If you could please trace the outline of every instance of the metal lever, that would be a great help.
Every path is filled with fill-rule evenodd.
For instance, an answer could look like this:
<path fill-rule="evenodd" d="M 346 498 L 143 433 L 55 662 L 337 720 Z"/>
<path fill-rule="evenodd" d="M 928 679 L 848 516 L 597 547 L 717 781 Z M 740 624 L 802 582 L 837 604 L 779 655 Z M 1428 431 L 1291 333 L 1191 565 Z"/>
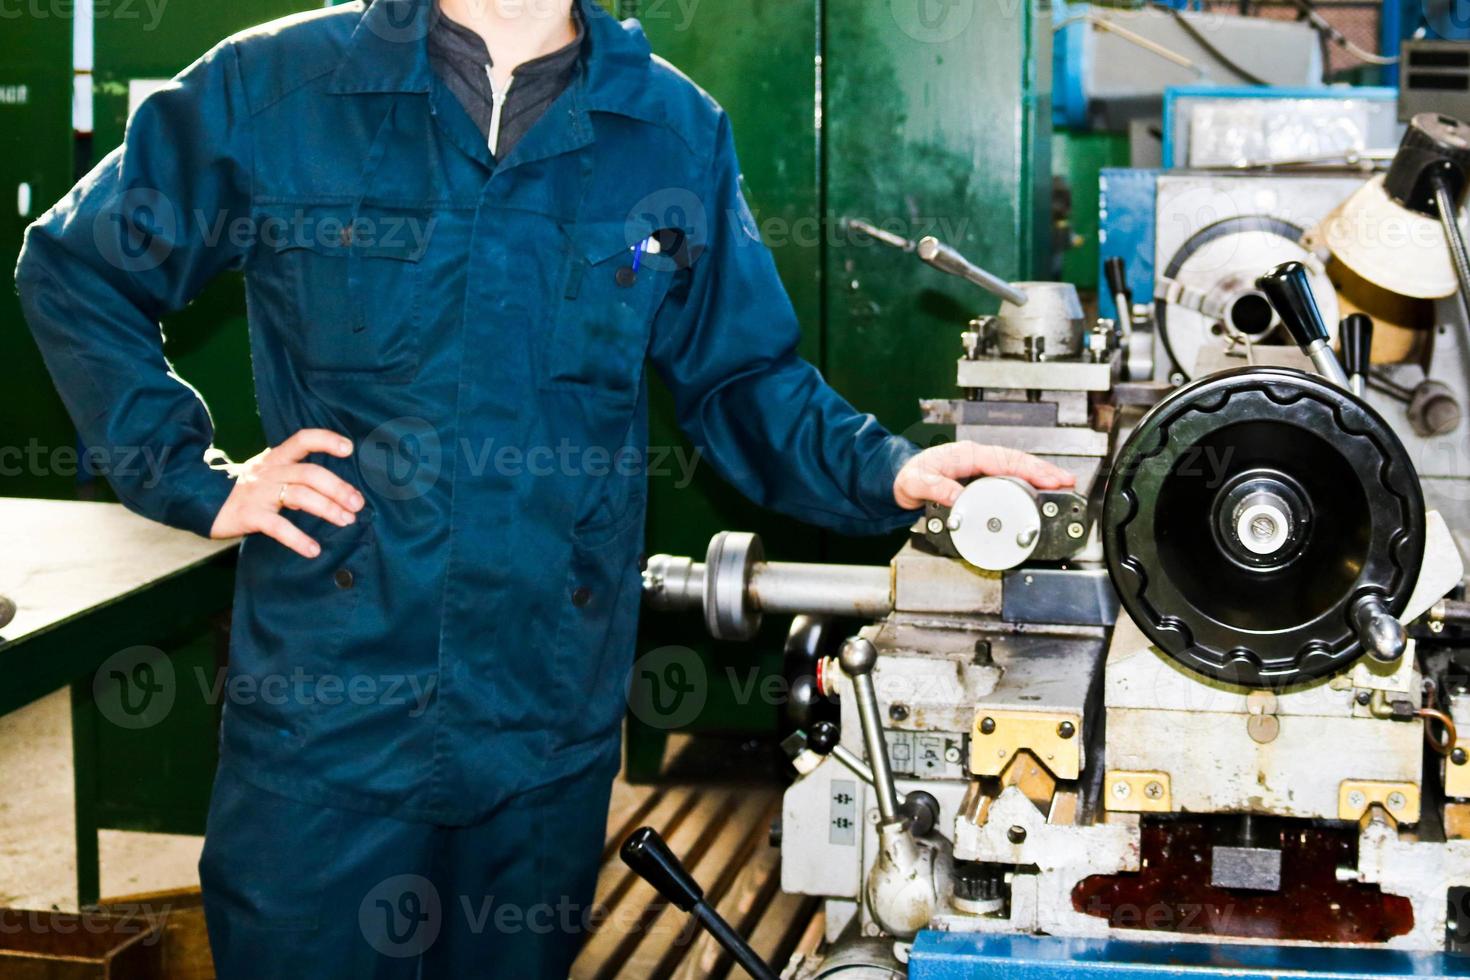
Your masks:
<path fill-rule="evenodd" d="M 872 778 L 872 783 L 883 824 L 890 824 L 902 819 L 885 739 L 872 672 L 877 660 L 877 651 L 871 642 L 861 637 L 853 637 L 845 642 L 839 654 L 840 666 L 851 682 L 855 695 Z"/>
<path fill-rule="evenodd" d="M 1354 394 L 1362 397 L 1365 393 L 1369 368 L 1374 324 L 1370 317 L 1362 313 L 1353 313 L 1339 323 L 1339 334 L 1343 366 L 1349 378 Z"/>
<path fill-rule="evenodd" d="M 1407 643 L 1406 629 L 1400 621 L 1390 613 L 1383 599 L 1379 595 L 1369 594 L 1358 600 L 1353 607 L 1352 614 L 1353 622 L 1363 646 L 1370 656 L 1382 663 L 1395 663 L 1404 655 Z"/>
<path fill-rule="evenodd" d="M 1125 340 L 1132 333 L 1132 304 L 1131 293 L 1127 284 L 1125 266 L 1122 259 L 1116 256 L 1106 259 L 1104 265 L 1104 273 L 1110 295 L 1114 300 L 1116 308 L 1116 319 L 1119 337 Z"/>
<path fill-rule="evenodd" d="M 898 250 L 911 253 L 916 252 L 922 261 L 943 272 L 966 280 L 1018 307 L 1026 304 L 1027 296 L 1024 291 L 971 262 L 953 248 L 942 243 L 933 236 L 924 237 L 918 243 L 859 219 L 847 218 L 842 222 L 850 230 L 859 232 Z"/>
<path fill-rule="evenodd" d="M 1312 292 L 1306 268 L 1301 262 L 1291 261 L 1280 265 L 1258 279 L 1255 284 L 1268 298 L 1296 343 L 1311 360 L 1319 373 L 1343 389 L 1351 389 L 1348 378 L 1330 345 L 1329 334 Z"/>
<path fill-rule="evenodd" d="M 718 912 L 704 901 L 702 888 L 674 854 L 660 835 L 652 827 L 643 827 L 633 832 L 622 845 L 619 855 L 626 865 L 651 885 L 667 900 L 682 911 L 693 914 L 719 944 L 756 980 L 779 980 L 778 976 Z"/>
<path fill-rule="evenodd" d="M 1019 288 L 971 262 L 955 249 L 942 243 L 936 237 L 930 236 L 919 240 L 917 247 L 917 254 L 921 260 L 940 271 L 966 280 L 995 295 L 1014 306 L 1024 306 L 1028 299 L 1027 294 Z"/>

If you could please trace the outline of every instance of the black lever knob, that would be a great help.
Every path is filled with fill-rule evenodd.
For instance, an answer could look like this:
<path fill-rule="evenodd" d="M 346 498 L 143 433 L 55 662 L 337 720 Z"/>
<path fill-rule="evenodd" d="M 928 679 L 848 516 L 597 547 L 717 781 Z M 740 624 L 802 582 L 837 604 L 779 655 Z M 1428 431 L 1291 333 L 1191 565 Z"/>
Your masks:
<path fill-rule="evenodd" d="M 822 720 L 811 726 L 808 738 L 808 747 L 819 755 L 827 756 L 840 742 L 840 730 L 837 724 L 829 720 Z"/>
<path fill-rule="evenodd" d="M 702 889 L 657 832 L 652 827 L 643 827 L 633 832 L 623 843 L 619 853 L 625 864 L 657 890 L 659 894 L 682 911 L 693 914 L 712 936 L 754 980 L 779 980 L 776 974 L 714 908 L 705 903 Z"/>
<path fill-rule="evenodd" d="M 1292 261 L 1281 264 L 1256 281 L 1257 288 L 1263 292 L 1276 310 L 1295 342 L 1312 361 L 1318 373 L 1343 389 L 1350 388 L 1350 381 L 1329 344 L 1329 334 L 1312 291 L 1307 271 L 1303 263 Z"/>
<path fill-rule="evenodd" d="M 1369 369 L 1374 323 L 1368 315 L 1361 313 L 1354 313 L 1343 319 L 1339 325 L 1340 343 L 1342 354 L 1343 367 L 1350 377 L 1365 377 Z"/>
<path fill-rule="evenodd" d="M 667 900 L 685 912 L 691 912 L 703 899 L 702 888 L 673 853 L 661 836 L 652 827 L 643 827 L 632 833 L 622 845 L 620 855 L 625 864 L 651 885 Z"/>
<path fill-rule="evenodd" d="M 1257 280 L 1256 285 L 1267 297 L 1276 310 L 1294 341 L 1306 352 L 1315 343 L 1328 341 L 1329 334 L 1311 289 L 1307 270 L 1301 262 L 1291 261 L 1278 266 Z"/>
<path fill-rule="evenodd" d="M 1104 272 L 1110 295 L 1114 297 L 1121 295 L 1129 298 L 1131 303 L 1131 296 L 1127 281 L 1125 265 L 1121 258 L 1116 256 L 1105 259 Z"/>

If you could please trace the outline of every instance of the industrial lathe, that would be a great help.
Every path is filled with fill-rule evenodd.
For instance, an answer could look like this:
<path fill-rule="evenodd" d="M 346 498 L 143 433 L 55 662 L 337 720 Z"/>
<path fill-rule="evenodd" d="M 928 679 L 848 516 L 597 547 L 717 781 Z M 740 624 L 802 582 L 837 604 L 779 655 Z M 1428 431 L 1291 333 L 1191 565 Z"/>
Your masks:
<path fill-rule="evenodd" d="M 1002 295 L 999 314 L 974 320 L 962 334 L 955 396 L 921 402 L 924 419 L 965 439 L 1035 452 L 1075 474 L 1075 489 L 1045 492 L 1004 476 L 970 481 L 952 507 L 925 510 L 887 567 L 768 562 L 756 536 L 721 532 L 702 558 L 653 556 L 644 577 L 651 609 L 701 608 L 710 634 L 750 639 L 764 617 L 793 616 L 787 651 L 800 677 L 786 747 L 795 770 L 779 822 L 783 889 L 825 899 L 826 947 L 782 967 L 789 978 L 981 976 L 998 964 L 1081 964 L 1336 976 L 1465 974 L 1470 932 L 1470 608 L 1463 600 L 1469 444 L 1454 393 L 1466 390 L 1469 268 L 1459 230 L 1470 130 L 1452 120 L 1417 118 L 1376 194 L 1437 229 L 1450 291 L 1431 298 L 1432 326 L 1400 363 L 1370 364 L 1374 321 L 1360 312 L 1338 320 L 1327 249 L 1288 252 L 1244 275 L 1232 264 L 1229 302 L 1187 304 L 1199 328 L 1182 386 L 1157 369 L 1152 304 L 1131 302 L 1122 274 L 1110 269 L 1119 319 L 1089 322 L 1071 285 L 999 282 L 932 239 L 913 248 L 922 259 Z M 624 856 L 686 910 L 717 920 L 652 830 L 629 841 Z M 1413 370 L 1451 393 L 1433 427 L 1399 401 L 1385 371 Z M 1425 441 L 1444 436 L 1462 455 L 1448 462 Z M 776 975 L 745 950 L 741 961 L 754 976 Z M 1176 304 L 1183 295 L 1173 280 L 1160 288 Z"/>

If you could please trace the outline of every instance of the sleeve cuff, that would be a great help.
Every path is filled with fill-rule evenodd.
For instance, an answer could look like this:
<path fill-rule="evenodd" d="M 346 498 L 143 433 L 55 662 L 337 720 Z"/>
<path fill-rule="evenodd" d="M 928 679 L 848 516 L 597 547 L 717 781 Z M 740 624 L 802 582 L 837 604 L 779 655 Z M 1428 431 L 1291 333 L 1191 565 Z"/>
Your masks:
<path fill-rule="evenodd" d="M 863 474 L 860 499 L 875 516 L 874 531 L 880 533 L 903 529 L 912 524 L 919 514 L 920 510 L 905 510 L 899 507 L 894 495 L 894 485 L 897 475 L 906 463 L 921 451 L 915 443 L 898 436 L 888 436 L 884 443 L 873 455 Z"/>
<path fill-rule="evenodd" d="M 233 488 L 233 478 L 224 470 L 201 462 L 197 468 L 190 468 L 188 472 L 171 476 L 169 489 L 171 501 L 163 518 L 164 523 L 208 537 L 216 518 Z"/>

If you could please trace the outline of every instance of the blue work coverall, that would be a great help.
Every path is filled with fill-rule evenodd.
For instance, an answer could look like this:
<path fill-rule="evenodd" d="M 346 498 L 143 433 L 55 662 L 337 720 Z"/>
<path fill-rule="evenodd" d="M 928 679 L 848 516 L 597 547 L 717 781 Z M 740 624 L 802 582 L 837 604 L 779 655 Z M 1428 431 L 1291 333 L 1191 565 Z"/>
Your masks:
<path fill-rule="evenodd" d="M 487 895 L 519 907 L 590 903 L 635 639 L 645 503 L 646 364 L 672 389 L 680 423 L 709 465 L 753 500 L 814 524 L 854 534 L 894 530 L 911 520 L 893 501 L 892 480 L 915 448 L 849 405 L 797 353 L 798 323 L 744 198 L 728 118 L 695 84 L 652 56 L 641 30 L 581 0 L 588 38 L 578 77 L 504 160 L 493 160 L 481 133 L 427 64 L 428 0 L 375 0 L 286 18 L 226 40 L 138 107 L 121 146 L 30 229 L 16 275 L 27 318 L 85 446 L 150 451 L 165 461 L 160 479 L 113 473 L 115 492 L 135 511 L 206 535 L 232 486 L 214 451 L 208 410 L 164 359 L 159 324 L 224 269 L 244 269 L 258 410 L 272 446 L 304 427 L 331 429 L 355 441 L 351 458 L 314 458 L 363 492 L 367 506 L 347 528 L 287 512 L 323 549 L 312 561 L 259 534 L 242 542 L 222 736 L 222 759 L 201 870 L 221 977 L 411 976 L 422 951 L 427 975 L 534 977 L 565 974 L 574 930 L 507 927 L 482 914 Z M 408 923 L 435 935 L 404 940 Z"/>

